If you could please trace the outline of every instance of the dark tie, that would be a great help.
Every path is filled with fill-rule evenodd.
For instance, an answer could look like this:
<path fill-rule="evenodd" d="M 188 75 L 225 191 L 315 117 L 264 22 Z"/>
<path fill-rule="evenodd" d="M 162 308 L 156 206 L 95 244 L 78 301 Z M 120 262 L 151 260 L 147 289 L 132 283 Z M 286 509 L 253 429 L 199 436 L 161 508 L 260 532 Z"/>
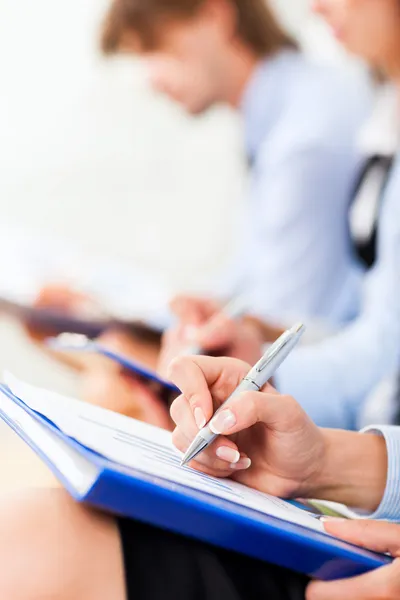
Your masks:
<path fill-rule="evenodd" d="M 375 209 L 374 220 L 370 229 L 362 240 L 356 240 L 353 234 L 354 243 L 357 255 L 368 268 L 372 267 L 376 259 L 377 230 L 381 203 L 390 175 L 394 159 L 393 156 L 374 155 L 367 159 L 361 172 L 356 182 L 352 196 L 352 204 L 354 204 L 362 198 L 362 192 L 366 189 L 371 188 L 372 178 L 378 178 L 379 184 L 376 191 L 378 197 L 375 200 Z"/>

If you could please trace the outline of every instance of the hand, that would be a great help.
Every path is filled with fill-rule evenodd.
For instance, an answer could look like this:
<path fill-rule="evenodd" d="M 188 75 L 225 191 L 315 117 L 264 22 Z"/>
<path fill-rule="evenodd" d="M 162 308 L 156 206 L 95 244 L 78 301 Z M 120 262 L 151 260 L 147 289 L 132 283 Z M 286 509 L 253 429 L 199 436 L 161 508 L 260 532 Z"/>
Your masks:
<path fill-rule="evenodd" d="M 109 329 L 99 336 L 96 341 L 103 346 L 110 350 L 140 363 L 151 369 L 156 369 L 160 347 L 158 343 L 137 337 L 117 328 L 118 329 Z"/>
<path fill-rule="evenodd" d="M 33 308 L 57 312 L 62 314 L 75 316 L 79 318 L 102 319 L 105 315 L 98 303 L 80 292 L 71 289 L 66 286 L 58 285 L 49 285 L 42 288 L 34 302 Z M 26 320 L 25 326 L 29 335 L 34 341 L 41 342 L 46 338 L 59 333 L 51 324 L 45 324 L 40 320 L 35 319 L 35 313 L 33 312 L 32 316 Z"/>
<path fill-rule="evenodd" d="M 306 595 L 307 600 L 388 600 L 398 600 L 400 596 L 400 526 L 390 523 L 364 520 L 358 521 L 326 520 L 325 527 L 327 532 L 346 541 L 375 551 L 384 553 L 388 552 L 397 559 L 391 564 L 364 575 L 334 582 L 314 582 L 309 585 Z"/>
<path fill-rule="evenodd" d="M 172 301 L 171 308 L 179 320 L 179 325 L 169 334 L 164 337 L 162 359 L 160 364 L 163 371 L 170 360 L 181 353 L 187 347 L 191 345 L 199 345 L 206 353 L 220 354 L 241 359 L 253 365 L 261 357 L 264 338 L 256 320 L 247 318 L 232 320 L 223 313 L 222 306 L 211 300 L 181 296 Z"/>
<path fill-rule="evenodd" d="M 57 284 L 44 286 L 40 291 L 35 301 L 34 306 L 38 308 L 47 308 L 84 318 L 99 318 L 104 317 L 104 313 L 98 303 L 83 293 L 64 285 L 58 285 Z"/>
<path fill-rule="evenodd" d="M 176 425 L 173 440 L 178 449 L 184 453 L 201 427 L 209 421 L 213 430 L 221 435 L 192 462 L 193 467 L 219 477 L 230 476 L 252 487 L 276 496 L 290 497 L 318 498 L 339 502 L 371 512 L 377 508 L 383 496 L 386 485 L 388 457 L 384 436 L 349 431 L 322 429 L 317 427 L 292 397 L 279 395 L 269 384 L 260 392 L 245 392 L 230 401 L 229 406 L 213 418 L 213 413 L 228 397 L 249 370 L 249 366 L 240 361 L 227 358 L 185 357 L 172 361 L 169 377 L 183 393 L 172 403 L 171 416 Z M 360 464 L 367 464 L 369 469 L 360 469 Z"/>
<path fill-rule="evenodd" d="M 128 416 L 164 429 L 172 430 L 172 424 L 166 404 L 150 386 L 127 374 L 114 362 L 110 368 L 95 368 L 86 370 L 80 380 L 81 390 L 81 397 L 88 402 Z"/>
<path fill-rule="evenodd" d="M 170 308 L 172 312 L 177 318 L 182 325 L 187 325 L 197 327 L 205 324 L 212 317 L 220 311 L 223 305 L 214 299 L 185 295 L 177 295 L 170 303 Z"/>
<path fill-rule="evenodd" d="M 226 435 L 218 437 L 212 445 L 192 462 L 192 466 L 209 474 L 224 477 L 230 476 L 252 487 L 280 497 L 307 496 L 313 492 L 313 486 L 325 461 L 326 443 L 322 430 L 315 425 L 292 397 L 279 395 L 271 386 L 266 385 L 262 392 L 246 392 L 231 401 L 229 409 L 222 410 L 211 423 L 215 431 Z M 173 360 L 168 375 L 183 393 L 172 403 L 171 416 L 176 425 L 173 440 L 178 449 L 184 452 L 202 426 L 211 419 L 214 411 L 221 405 L 249 371 L 250 366 L 240 361 L 227 358 L 187 357 Z"/>

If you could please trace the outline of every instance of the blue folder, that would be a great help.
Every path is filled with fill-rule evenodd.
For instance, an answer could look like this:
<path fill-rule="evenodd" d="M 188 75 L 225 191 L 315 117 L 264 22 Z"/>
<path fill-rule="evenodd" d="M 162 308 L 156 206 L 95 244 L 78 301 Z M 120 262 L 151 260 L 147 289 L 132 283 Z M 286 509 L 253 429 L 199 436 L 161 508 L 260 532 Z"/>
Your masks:
<path fill-rule="evenodd" d="M 85 493 L 79 493 L 65 476 L 27 435 L 18 420 L 10 419 L 4 410 L 0 407 L 0 415 L 43 460 L 75 499 L 107 512 L 141 521 L 186 536 L 294 570 L 316 578 L 328 580 L 357 575 L 389 563 L 391 559 L 387 556 L 374 553 L 332 538 L 322 533 L 265 514 L 260 512 L 168 480 L 125 467 L 107 459 L 64 434 L 59 428 L 42 415 L 32 410 L 22 401 L 12 394 L 8 387 L 0 385 L 0 393 L 5 395 L 45 427 L 98 470 L 96 476 Z"/>
<path fill-rule="evenodd" d="M 143 379 L 158 384 L 167 391 L 173 392 L 179 394 L 180 390 L 171 382 L 158 375 L 158 373 L 139 362 L 131 359 L 108 348 L 99 343 L 84 339 L 80 336 L 71 335 L 67 334 L 69 339 L 78 339 L 76 344 L 63 343 L 63 335 L 58 338 L 50 338 L 47 342 L 48 346 L 56 350 L 86 352 L 91 352 L 100 354 L 116 362 L 125 369 Z M 80 339 L 84 340 L 80 344 Z"/>

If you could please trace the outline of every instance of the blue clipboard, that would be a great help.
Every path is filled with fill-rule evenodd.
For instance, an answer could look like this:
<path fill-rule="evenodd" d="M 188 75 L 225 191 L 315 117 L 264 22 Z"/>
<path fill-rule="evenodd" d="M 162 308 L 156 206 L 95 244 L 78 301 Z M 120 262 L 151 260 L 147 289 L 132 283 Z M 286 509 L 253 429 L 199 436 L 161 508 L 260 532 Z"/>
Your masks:
<path fill-rule="evenodd" d="M 67 334 L 68 337 L 61 336 L 58 338 L 51 338 L 47 341 L 47 345 L 52 349 L 64 351 L 76 351 L 100 354 L 116 362 L 125 369 L 143 379 L 158 384 L 168 391 L 179 394 L 180 390 L 171 382 L 161 377 L 154 371 L 137 361 L 130 359 L 123 355 L 113 351 L 102 345 L 84 338 L 84 337 Z M 75 339 L 76 343 L 63 342 L 63 339 Z"/>
<path fill-rule="evenodd" d="M 7 387 L 0 385 L 0 392 L 18 405 L 98 469 L 96 480 L 86 493 L 80 495 L 50 459 L 25 433 L 18 422 L 11 420 L 1 408 L 0 417 L 39 455 L 74 498 L 106 512 L 130 518 L 223 548 L 297 571 L 319 579 L 329 580 L 358 575 L 391 563 L 390 557 L 362 549 L 324 534 L 259 512 L 180 484 L 149 475 L 135 469 L 124 467 L 105 458 L 67 436 L 55 425 L 37 412 L 33 411 L 22 401 L 13 395 Z"/>

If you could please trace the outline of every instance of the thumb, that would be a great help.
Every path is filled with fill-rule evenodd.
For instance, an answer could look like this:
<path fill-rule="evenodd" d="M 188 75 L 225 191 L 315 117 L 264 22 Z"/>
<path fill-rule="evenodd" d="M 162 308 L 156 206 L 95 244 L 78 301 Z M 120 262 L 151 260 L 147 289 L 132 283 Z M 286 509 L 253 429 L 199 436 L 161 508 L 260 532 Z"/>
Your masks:
<path fill-rule="evenodd" d="M 396 560 L 391 565 L 376 569 L 366 574 L 359 576 L 331 582 L 314 581 L 308 585 L 306 593 L 306 600 L 376 600 L 379 598 L 390 600 L 394 600 L 399 598 L 400 588 L 400 574 L 399 565 Z"/>
<path fill-rule="evenodd" d="M 393 556 L 400 557 L 400 525 L 386 522 L 377 521 L 362 519 L 358 520 L 326 519 L 324 523 L 325 530 L 332 535 L 353 544 L 381 553 L 389 553 Z"/>

